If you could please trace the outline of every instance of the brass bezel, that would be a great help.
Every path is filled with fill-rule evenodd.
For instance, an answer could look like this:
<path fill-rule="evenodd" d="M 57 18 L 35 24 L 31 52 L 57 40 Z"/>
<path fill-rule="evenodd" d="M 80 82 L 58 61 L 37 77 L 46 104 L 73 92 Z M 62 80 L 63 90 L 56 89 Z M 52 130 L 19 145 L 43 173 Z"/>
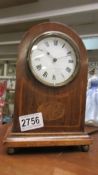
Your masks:
<path fill-rule="evenodd" d="M 59 87 L 67 84 L 72 81 L 75 77 L 79 70 L 80 65 L 80 61 L 79 57 L 80 58 L 78 45 L 76 43 L 70 36 L 64 33 L 57 31 L 47 31 L 49 32 L 45 32 L 41 34 L 34 39 L 32 41 L 29 47 L 28 54 L 27 58 L 29 66 L 31 72 L 38 81 L 45 85 L 52 87 Z M 76 62 L 75 71 L 73 73 L 70 77 L 71 78 L 69 78 L 62 83 L 56 83 L 58 84 L 53 83 L 49 83 L 39 78 L 39 77 L 36 73 L 32 68 L 31 63 L 31 50 L 33 46 L 34 48 L 34 44 L 35 45 L 40 41 L 45 38 L 47 38 L 48 37 L 58 37 L 63 39 L 67 41 L 72 47 L 75 52 L 76 58 Z"/>

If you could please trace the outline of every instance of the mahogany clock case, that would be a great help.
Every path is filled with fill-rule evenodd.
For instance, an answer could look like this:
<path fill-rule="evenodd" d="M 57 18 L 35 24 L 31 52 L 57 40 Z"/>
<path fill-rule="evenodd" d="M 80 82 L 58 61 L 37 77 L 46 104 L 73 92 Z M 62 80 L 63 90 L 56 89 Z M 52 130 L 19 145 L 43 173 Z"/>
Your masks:
<path fill-rule="evenodd" d="M 20 45 L 19 53 L 16 70 L 16 86 L 15 105 L 15 109 L 13 119 L 13 132 L 21 132 L 19 122 L 19 116 L 36 113 L 38 112 L 42 112 L 44 124 L 44 127 L 39 129 L 33 130 L 28 131 L 30 132 L 46 132 L 44 133 L 51 132 L 80 132 L 84 131 L 84 123 L 86 94 L 87 80 L 87 75 L 88 69 L 87 71 L 88 64 L 87 53 L 85 48 L 82 42 L 80 37 L 78 36 L 76 32 L 75 32 L 67 26 L 57 23 L 52 23 L 48 22 L 50 23 L 44 23 L 33 26 L 25 35 Z M 76 75 L 72 81 L 65 85 L 56 88 L 54 87 L 50 87 L 46 85 L 44 85 L 35 78 L 31 72 L 30 69 L 28 62 L 29 52 L 33 40 L 44 33 L 50 31 L 61 32 L 68 36 L 75 44 L 77 48 L 76 51 L 79 57 L 79 67 Z"/>
<path fill-rule="evenodd" d="M 32 27 L 26 34 L 22 40 L 19 51 L 19 55 L 17 64 L 16 69 L 16 83 L 15 106 L 13 118 L 13 123 L 12 127 L 9 127 L 6 135 L 4 141 L 5 147 L 6 145 L 10 154 L 14 153 L 14 148 L 27 147 L 38 147 L 57 146 L 80 145 L 83 151 L 88 151 L 89 146 L 92 142 L 90 136 L 84 131 L 85 113 L 86 92 L 87 82 L 87 74 L 88 70 L 87 69 L 88 65 L 87 54 L 86 50 L 80 38 L 73 30 L 66 26 L 62 24 L 56 23 L 43 23 Z M 70 44 L 74 42 L 75 44 L 76 54 L 78 57 L 78 65 L 77 63 L 78 68 L 74 77 L 71 81 L 64 85 L 57 87 L 51 87 L 40 82 L 36 78 L 31 72 L 30 67 L 28 63 L 29 55 L 29 51 L 31 47 L 33 41 L 37 37 L 41 35 L 46 32 L 51 32 L 51 31 L 64 33 L 71 40 Z M 42 114 L 44 124 L 43 127 L 26 131 L 21 131 L 21 129 L 19 121 L 19 117 L 31 114 L 39 113 L 40 111 Z"/>

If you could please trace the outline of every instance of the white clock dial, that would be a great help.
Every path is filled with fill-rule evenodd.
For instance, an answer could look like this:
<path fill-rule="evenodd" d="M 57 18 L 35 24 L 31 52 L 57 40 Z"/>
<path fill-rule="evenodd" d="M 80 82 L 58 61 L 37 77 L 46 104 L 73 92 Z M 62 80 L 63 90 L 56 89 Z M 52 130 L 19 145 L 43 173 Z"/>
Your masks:
<path fill-rule="evenodd" d="M 70 42 L 69 38 L 62 34 L 53 34 L 53 31 L 51 34 L 47 35 L 46 34 L 41 36 L 37 39 L 35 41 L 32 45 L 30 52 L 29 64 L 32 72 L 37 79 L 44 84 L 51 86 L 61 86 L 68 83 L 68 82 L 72 80 L 77 70 L 78 58 L 78 54 L 76 54 L 75 44 L 72 44 L 72 41 Z"/>

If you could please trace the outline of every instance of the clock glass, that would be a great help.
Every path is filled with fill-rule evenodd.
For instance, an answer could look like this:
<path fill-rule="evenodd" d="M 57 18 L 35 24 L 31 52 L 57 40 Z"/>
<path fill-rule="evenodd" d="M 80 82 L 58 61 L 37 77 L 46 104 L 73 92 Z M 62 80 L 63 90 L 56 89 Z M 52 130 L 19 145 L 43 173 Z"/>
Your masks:
<path fill-rule="evenodd" d="M 59 32 L 51 31 L 52 32 L 47 32 L 42 34 L 33 41 L 30 47 L 29 51 L 29 55 L 28 60 L 29 60 L 29 64 L 31 71 L 36 78 L 38 80 L 42 83 L 46 85 L 56 87 L 64 85 L 70 82 L 75 76 L 78 70 L 79 66 L 79 53 L 77 48 L 78 48 L 73 40 L 63 33 Z"/>

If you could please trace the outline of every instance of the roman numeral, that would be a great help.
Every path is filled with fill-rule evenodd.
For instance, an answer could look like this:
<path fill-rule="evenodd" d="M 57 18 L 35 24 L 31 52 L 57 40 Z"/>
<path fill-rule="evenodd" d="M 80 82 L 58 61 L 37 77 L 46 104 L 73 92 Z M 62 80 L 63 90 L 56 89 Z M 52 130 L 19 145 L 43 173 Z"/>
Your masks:
<path fill-rule="evenodd" d="M 64 78 L 65 78 L 63 74 L 60 75 Z"/>
<path fill-rule="evenodd" d="M 48 73 L 46 72 L 44 72 L 43 75 L 43 77 L 47 77 Z"/>
<path fill-rule="evenodd" d="M 49 46 L 49 44 L 47 40 L 45 43 L 45 44 L 48 48 Z"/>
<path fill-rule="evenodd" d="M 35 58 L 35 61 L 40 61 L 40 58 Z"/>
<path fill-rule="evenodd" d="M 56 76 L 54 74 L 52 77 L 52 80 L 56 80 Z"/>
<path fill-rule="evenodd" d="M 71 68 L 67 67 L 66 70 L 69 74 L 71 72 Z"/>
<path fill-rule="evenodd" d="M 65 42 L 62 46 L 63 49 L 65 45 Z"/>
<path fill-rule="evenodd" d="M 68 60 L 69 63 L 73 63 L 75 61 L 71 60 Z"/>
<path fill-rule="evenodd" d="M 54 40 L 54 45 L 57 46 L 58 44 L 58 40 Z"/>
<path fill-rule="evenodd" d="M 71 55 L 71 51 L 70 51 L 66 53 L 68 54 L 66 55 Z"/>
<path fill-rule="evenodd" d="M 41 64 L 36 66 L 37 70 L 41 70 L 42 66 Z"/>

